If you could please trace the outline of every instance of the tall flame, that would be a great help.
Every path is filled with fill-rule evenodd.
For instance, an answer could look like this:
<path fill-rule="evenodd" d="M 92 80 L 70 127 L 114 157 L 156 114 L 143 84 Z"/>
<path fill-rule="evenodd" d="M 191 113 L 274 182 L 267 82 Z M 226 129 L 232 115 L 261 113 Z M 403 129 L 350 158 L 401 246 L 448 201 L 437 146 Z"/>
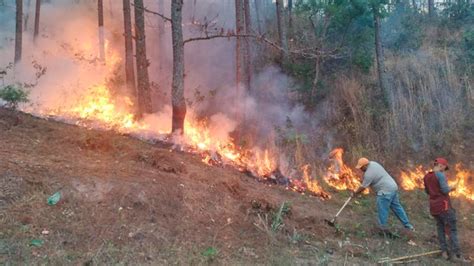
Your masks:
<path fill-rule="evenodd" d="M 424 175 L 429 171 L 425 171 L 425 170 L 422 165 L 418 165 L 414 170 L 409 170 L 401 171 L 400 176 L 400 184 L 403 189 L 409 191 L 419 188 L 423 188 L 424 186 L 423 179 Z"/>
<path fill-rule="evenodd" d="M 331 163 L 324 178 L 325 182 L 330 186 L 338 190 L 350 190 L 355 191 L 361 184 L 359 179 L 354 173 L 351 168 L 344 164 L 342 157 L 344 152 L 343 148 L 336 148 L 330 153 L 329 158 L 331 159 Z"/>
<path fill-rule="evenodd" d="M 309 165 L 306 165 L 302 167 L 303 173 L 303 180 L 306 185 L 307 189 L 308 190 L 315 194 L 320 196 L 324 198 L 330 198 L 330 195 L 324 191 L 317 180 L 311 177 L 311 169 Z"/>
<path fill-rule="evenodd" d="M 449 183 L 450 186 L 456 186 L 456 189 L 449 194 L 455 197 L 460 197 L 462 196 L 474 202 L 474 171 L 470 171 L 466 169 L 464 169 L 462 165 L 459 163 L 455 165 L 456 176 L 455 174 L 455 180 L 451 180 Z"/>

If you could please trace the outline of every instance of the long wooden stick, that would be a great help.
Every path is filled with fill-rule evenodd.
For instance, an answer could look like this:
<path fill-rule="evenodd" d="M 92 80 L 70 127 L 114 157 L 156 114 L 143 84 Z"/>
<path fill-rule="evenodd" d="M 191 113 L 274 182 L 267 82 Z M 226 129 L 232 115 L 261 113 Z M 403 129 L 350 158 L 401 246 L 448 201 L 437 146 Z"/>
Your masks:
<path fill-rule="evenodd" d="M 402 261 L 398 261 L 390 262 L 393 264 L 403 264 L 417 262 L 419 261 L 417 259 L 413 259 L 413 260 Z"/>
<path fill-rule="evenodd" d="M 437 251 L 432 251 L 419 254 L 412 255 L 395 258 L 392 259 L 382 260 L 377 263 L 385 263 L 397 261 L 401 260 L 408 259 L 425 256 L 430 255 L 437 254 L 443 252 L 440 250 L 435 250 Z"/>
<path fill-rule="evenodd" d="M 352 198 L 352 196 L 350 196 L 345 202 L 338 212 L 337 213 L 334 218 L 335 219 L 337 218 L 344 208 L 345 208 Z"/>

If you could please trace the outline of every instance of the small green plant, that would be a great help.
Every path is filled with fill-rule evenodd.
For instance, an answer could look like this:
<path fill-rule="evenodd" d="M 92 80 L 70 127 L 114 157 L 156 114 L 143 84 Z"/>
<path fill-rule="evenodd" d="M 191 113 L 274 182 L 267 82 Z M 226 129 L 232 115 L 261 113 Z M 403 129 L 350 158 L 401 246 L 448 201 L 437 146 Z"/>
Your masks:
<path fill-rule="evenodd" d="M 28 102 L 28 92 L 23 90 L 22 88 L 16 85 L 8 85 L 1 89 L 0 90 L 0 99 L 4 100 L 6 103 L 6 107 L 9 108 L 15 109 L 17 108 L 19 103 L 24 103 Z"/>
<path fill-rule="evenodd" d="M 282 203 L 277 213 L 275 213 L 272 220 L 271 227 L 272 231 L 275 232 L 282 228 L 283 226 L 283 216 L 289 213 L 290 211 L 290 204 L 286 201 Z"/>
<path fill-rule="evenodd" d="M 298 232 L 295 227 L 292 235 L 289 235 L 289 239 L 292 244 L 297 244 L 305 240 L 306 240 L 306 236 Z"/>
<path fill-rule="evenodd" d="M 214 247 L 209 247 L 205 249 L 201 254 L 205 257 L 210 261 L 214 260 L 217 256 L 218 254 L 218 250 Z"/>

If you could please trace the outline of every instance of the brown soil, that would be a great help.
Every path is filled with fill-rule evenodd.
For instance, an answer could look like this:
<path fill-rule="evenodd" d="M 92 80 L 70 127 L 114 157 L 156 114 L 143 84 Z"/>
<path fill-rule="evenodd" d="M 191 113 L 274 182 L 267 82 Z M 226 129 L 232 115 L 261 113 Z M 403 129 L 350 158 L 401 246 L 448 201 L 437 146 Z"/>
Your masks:
<path fill-rule="evenodd" d="M 340 231 L 328 226 L 322 219 L 329 219 L 338 210 L 348 193 L 332 193 L 331 201 L 296 193 L 279 186 L 271 186 L 228 167 L 209 166 L 202 163 L 199 156 L 170 150 L 165 144 L 152 144 L 111 132 L 96 131 L 37 118 L 0 108 L 0 263 L 25 264 L 111 264 L 115 263 L 136 264 L 298 264 L 345 263 L 360 264 L 375 263 L 379 257 L 393 257 L 436 249 L 434 223 L 426 213 L 421 211 L 419 200 L 426 200 L 421 193 L 403 195 L 418 231 L 414 236 L 404 235 L 398 240 L 385 239 L 374 232 L 374 215 L 373 197 L 362 198 L 350 205 L 338 220 Z M 472 203 L 461 201 L 459 218 L 463 250 L 474 250 Z M 283 227 L 274 231 L 270 228 L 274 217 L 283 202 L 290 202 L 290 212 L 283 216 Z M 45 200 L 58 190 L 63 195 L 57 205 L 49 206 Z M 29 245 L 32 239 L 45 240 L 41 248 Z M 422 263 L 443 263 L 441 259 L 425 258 Z M 407 243 L 409 236 L 418 244 L 414 247 Z M 400 231 L 399 224 L 394 220 L 394 229 Z M 213 255 L 209 247 L 215 248 L 217 254 Z"/>

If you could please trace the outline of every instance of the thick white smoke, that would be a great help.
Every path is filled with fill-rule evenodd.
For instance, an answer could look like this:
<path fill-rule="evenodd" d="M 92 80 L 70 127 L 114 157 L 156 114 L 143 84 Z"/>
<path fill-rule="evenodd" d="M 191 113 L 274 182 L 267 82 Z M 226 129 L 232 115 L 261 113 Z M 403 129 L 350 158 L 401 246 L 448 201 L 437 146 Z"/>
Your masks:
<path fill-rule="evenodd" d="M 9 70 L 5 78 L 5 84 L 20 83 L 35 84 L 30 90 L 31 106 L 25 109 L 34 112 L 38 110 L 56 110 L 72 105 L 86 94 L 91 87 L 124 76 L 123 68 L 110 68 L 113 52 L 123 58 L 124 53 L 122 1 L 104 1 L 105 34 L 108 45 L 107 66 L 98 61 L 98 34 L 96 1 L 62 0 L 53 0 L 42 4 L 40 30 L 40 36 L 35 44 L 32 35 L 34 16 L 34 9 L 25 5 L 25 13 L 29 14 L 28 28 L 23 35 L 23 58 L 21 63 Z M 311 122 L 302 107 L 291 104 L 289 97 L 296 83 L 276 67 L 269 67 L 253 75 L 251 96 L 237 93 L 235 82 L 235 43 L 234 39 L 218 39 L 188 43 L 185 48 L 185 85 L 186 97 L 190 106 L 189 116 L 207 116 L 212 137 L 221 142 L 228 140 L 232 132 L 239 127 L 250 130 L 254 137 L 252 144 L 263 148 L 274 145 L 275 126 L 284 126 L 289 117 L 296 128 L 308 128 Z M 143 121 L 149 130 L 142 132 L 143 137 L 156 136 L 171 129 L 171 113 L 170 102 L 172 67 L 171 26 L 166 24 L 164 33 L 160 34 L 157 30 L 162 19 L 152 14 L 146 14 L 147 50 L 150 63 L 149 70 L 150 79 L 155 84 L 153 94 L 154 109 L 157 113 L 145 117 Z M 223 28 L 225 31 L 234 29 L 234 5 L 232 1 L 209 0 L 198 0 L 195 9 L 191 1 L 185 1 L 184 20 L 184 38 L 202 35 L 202 24 L 209 23 L 211 30 Z M 0 68 L 6 68 L 13 60 L 15 24 L 15 12 L 14 1 L 9 0 L 6 7 L 0 7 Z M 163 12 L 165 16 L 170 17 L 170 0 L 161 1 L 144 1 L 148 9 Z M 115 94 L 125 91 L 124 87 L 111 88 Z M 46 68 L 45 74 L 37 78 L 37 73 Z M 164 9 L 157 5 L 164 1 Z M 248 88 L 239 88 L 242 92 Z M 238 125 L 243 121 L 245 125 Z"/>

